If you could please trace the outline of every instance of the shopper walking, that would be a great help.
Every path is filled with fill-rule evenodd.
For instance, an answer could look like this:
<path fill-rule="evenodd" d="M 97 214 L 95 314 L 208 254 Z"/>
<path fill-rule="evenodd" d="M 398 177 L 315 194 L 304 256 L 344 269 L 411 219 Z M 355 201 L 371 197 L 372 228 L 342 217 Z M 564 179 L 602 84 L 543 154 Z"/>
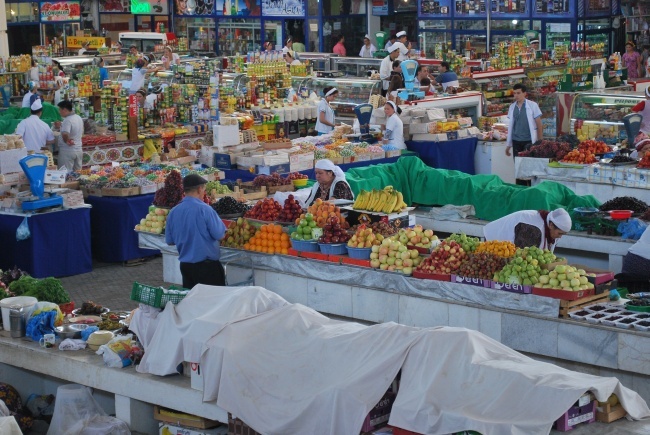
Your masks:
<path fill-rule="evenodd" d="M 513 86 L 513 94 L 515 101 L 510 107 L 508 113 L 509 125 L 505 152 L 507 156 L 511 155 L 510 150 L 513 149 L 513 156 L 515 157 L 521 152 L 527 149 L 538 140 L 542 138 L 543 130 L 541 119 L 542 114 L 538 105 L 534 102 L 527 99 L 527 89 L 525 85 L 519 83 Z"/>
<path fill-rule="evenodd" d="M 66 167 L 70 171 L 77 171 L 81 169 L 83 156 L 82 149 L 82 138 L 84 131 L 84 123 L 81 117 L 74 113 L 72 102 L 68 100 L 63 100 L 58 105 L 60 114 L 63 119 L 60 128 L 61 134 L 58 143 L 59 154 L 58 155 L 58 165 Z"/>
<path fill-rule="evenodd" d="M 374 54 L 377 50 L 376 48 L 371 42 L 369 35 L 366 34 L 364 37 L 364 44 L 359 53 L 359 57 L 366 58 L 373 58 Z"/>
<path fill-rule="evenodd" d="M 347 53 L 344 43 L 345 42 L 345 38 L 343 35 L 339 35 L 337 43 L 334 45 L 333 49 L 333 53 L 338 55 L 342 57 L 345 57 Z"/>
<path fill-rule="evenodd" d="M 42 114 L 42 103 L 40 97 L 34 96 L 31 106 L 30 105 L 31 115 L 27 118 L 23 119 L 18 125 L 15 133 L 21 136 L 27 150 L 30 151 L 38 152 L 47 145 L 51 145 L 55 142 L 55 138 L 49 126 L 40 119 Z"/>
<path fill-rule="evenodd" d="M 207 180 L 195 174 L 189 174 L 183 180 L 183 185 L 185 196 L 181 202 L 171 210 L 166 221 L 165 238 L 167 244 L 176 246 L 179 253 L 180 268 L 184 287 L 190 289 L 199 284 L 225 286 L 225 272 L 220 262 L 220 250 L 219 243 L 225 235 L 226 227 L 214 209 L 202 201 L 206 191 Z"/>
<path fill-rule="evenodd" d="M 627 68 L 627 74 L 628 80 L 632 79 L 636 79 L 642 77 L 642 57 L 640 53 L 635 50 L 635 45 L 632 41 L 628 41 L 625 46 L 626 51 L 622 57 L 623 62 L 623 66 Z"/>

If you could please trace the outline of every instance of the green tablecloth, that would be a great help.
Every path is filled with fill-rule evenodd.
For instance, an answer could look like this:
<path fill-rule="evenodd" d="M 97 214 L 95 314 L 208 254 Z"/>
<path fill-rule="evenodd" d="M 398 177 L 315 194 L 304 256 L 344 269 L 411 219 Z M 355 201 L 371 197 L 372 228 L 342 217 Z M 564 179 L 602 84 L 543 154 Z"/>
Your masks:
<path fill-rule="evenodd" d="M 417 157 L 410 156 L 400 158 L 396 163 L 350 169 L 345 175 L 355 195 L 361 190 L 381 189 L 387 185 L 391 185 L 402 193 L 407 204 L 417 203 L 423 205 L 474 205 L 478 218 L 492 221 L 519 210 L 552 210 L 558 208 L 572 209 L 576 207 L 596 207 L 601 204 L 592 196 L 578 196 L 566 187 L 554 182 L 544 182 L 533 187 L 520 186 L 504 183 L 497 175 L 470 175 L 462 172 L 437 169 L 429 167 Z"/>

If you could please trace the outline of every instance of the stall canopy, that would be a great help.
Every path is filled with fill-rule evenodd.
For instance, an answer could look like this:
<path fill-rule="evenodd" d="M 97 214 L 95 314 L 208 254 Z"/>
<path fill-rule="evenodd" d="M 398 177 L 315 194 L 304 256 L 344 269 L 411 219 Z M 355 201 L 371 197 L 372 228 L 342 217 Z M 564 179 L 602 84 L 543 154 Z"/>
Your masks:
<path fill-rule="evenodd" d="M 422 205 L 474 205 L 478 218 L 492 221 L 514 212 L 522 210 L 552 210 L 558 208 L 572 210 L 576 207 L 596 207 L 601 204 L 592 196 L 577 196 L 569 188 L 554 182 L 544 182 L 532 187 L 521 186 L 505 183 L 497 175 L 470 175 L 464 172 L 430 168 L 420 158 L 410 157 L 403 157 L 393 164 L 377 165 L 351 169 L 346 174 L 346 178 L 356 196 L 362 190 L 382 189 L 387 185 L 391 185 L 402 193 L 407 204 L 416 203 Z"/>

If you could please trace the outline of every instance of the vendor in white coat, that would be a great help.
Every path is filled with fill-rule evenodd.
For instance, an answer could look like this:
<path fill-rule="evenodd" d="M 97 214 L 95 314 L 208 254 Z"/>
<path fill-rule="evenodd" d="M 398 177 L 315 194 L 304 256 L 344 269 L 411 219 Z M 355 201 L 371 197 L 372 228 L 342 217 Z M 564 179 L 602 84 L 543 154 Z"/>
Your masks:
<path fill-rule="evenodd" d="M 318 115 L 315 128 L 319 135 L 329 134 L 335 127 L 335 116 L 334 111 L 330 104 L 335 99 L 338 94 L 338 90 L 334 87 L 325 87 L 323 91 L 324 93 L 324 97 L 318 104 L 317 109 Z"/>
<path fill-rule="evenodd" d="M 366 34 L 364 37 L 364 44 L 361 49 L 359 53 L 359 57 L 366 58 L 372 58 L 377 50 L 376 48 L 371 42 L 369 35 Z"/>
<path fill-rule="evenodd" d="M 17 125 L 16 134 L 21 136 L 27 150 L 37 152 L 49 145 L 54 144 L 55 138 L 51 129 L 45 122 L 40 119 L 42 112 L 42 103 L 40 97 L 34 96 L 33 100 L 30 107 L 31 115 L 23 120 Z"/>
<path fill-rule="evenodd" d="M 389 101 L 384 105 L 384 110 L 386 117 L 386 122 L 383 137 L 383 145 L 390 145 L 398 149 L 407 149 L 404 140 L 403 127 L 403 123 L 399 116 L 401 110 L 394 101 Z"/>
<path fill-rule="evenodd" d="M 30 107 L 32 103 L 32 96 L 37 94 L 37 82 L 31 80 L 28 84 L 28 91 L 24 96 L 22 103 L 22 108 Z"/>
<path fill-rule="evenodd" d="M 623 260 L 622 272 L 638 275 L 641 278 L 650 279 L 650 226 L 648 226 L 643 233 L 639 240 L 633 245 L 629 249 Z"/>
<path fill-rule="evenodd" d="M 486 240 L 511 241 L 516 247 L 521 248 L 536 246 L 542 249 L 554 250 L 558 239 L 569 232 L 572 226 L 572 221 L 565 209 L 557 209 L 550 212 L 543 210 L 526 210 L 512 213 L 485 225 L 483 232 Z"/>
<path fill-rule="evenodd" d="M 386 96 L 386 93 L 389 87 L 391 76 L 393 69 L 392 65 L 394 61 L 398 58 L 399 54 L 399 47 L 394 44 L 388 49 L 389 55 L 384 58 L 381 63 L 379 72 L 382 83 L 382 96 Z"/>
<path fill-rule="evenodd" d="M 542 113 L 538 105 L 534 102 L 527 99 L 527 89 L 525 85 L 518 83 L 513 86 L 513 94 L 515 101 L 509 108 L 508 116 L 509 122 L 507 139 L 505 152 L 507 156 L 511 155 L 510 149 L 513 149 L 513 156 L 516 157 L 520 152 L 524 151 L 543 136 L 543 128 L 541 119 Z"/>
<path fill-rule="evenodd" d="M 333 162 L 327 159 L 317 160 L 315 167 L 315 175 L 316 181 L 306 202 L 307 205 L 311 205 L 318 197 L 324 201 L 338 199 L 354 200 L 354 196 L 343 172 L 340 167 L 333 164 Z"/>

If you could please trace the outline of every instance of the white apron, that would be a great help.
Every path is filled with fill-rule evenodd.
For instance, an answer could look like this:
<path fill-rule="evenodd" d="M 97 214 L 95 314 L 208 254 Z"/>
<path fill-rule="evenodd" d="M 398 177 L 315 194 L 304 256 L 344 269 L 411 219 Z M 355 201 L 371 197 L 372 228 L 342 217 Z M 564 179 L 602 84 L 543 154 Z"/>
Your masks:
<path fill-rule="evenodd" d="M 544 221 L 537 210 L 525 210 L 513 213 L 497 220 L 491 222 L 484 226 L 483 232 L 486 240 L 493 240 L 514 242 L 515 238 L 515 228 L 517 224 L 522 223 L 534 226 L 540 229 L 542 235 L 542 239 L 539 248 L 554 251 L 555 244 L 548 245 L 545 234 L 545 228 Z"/>

